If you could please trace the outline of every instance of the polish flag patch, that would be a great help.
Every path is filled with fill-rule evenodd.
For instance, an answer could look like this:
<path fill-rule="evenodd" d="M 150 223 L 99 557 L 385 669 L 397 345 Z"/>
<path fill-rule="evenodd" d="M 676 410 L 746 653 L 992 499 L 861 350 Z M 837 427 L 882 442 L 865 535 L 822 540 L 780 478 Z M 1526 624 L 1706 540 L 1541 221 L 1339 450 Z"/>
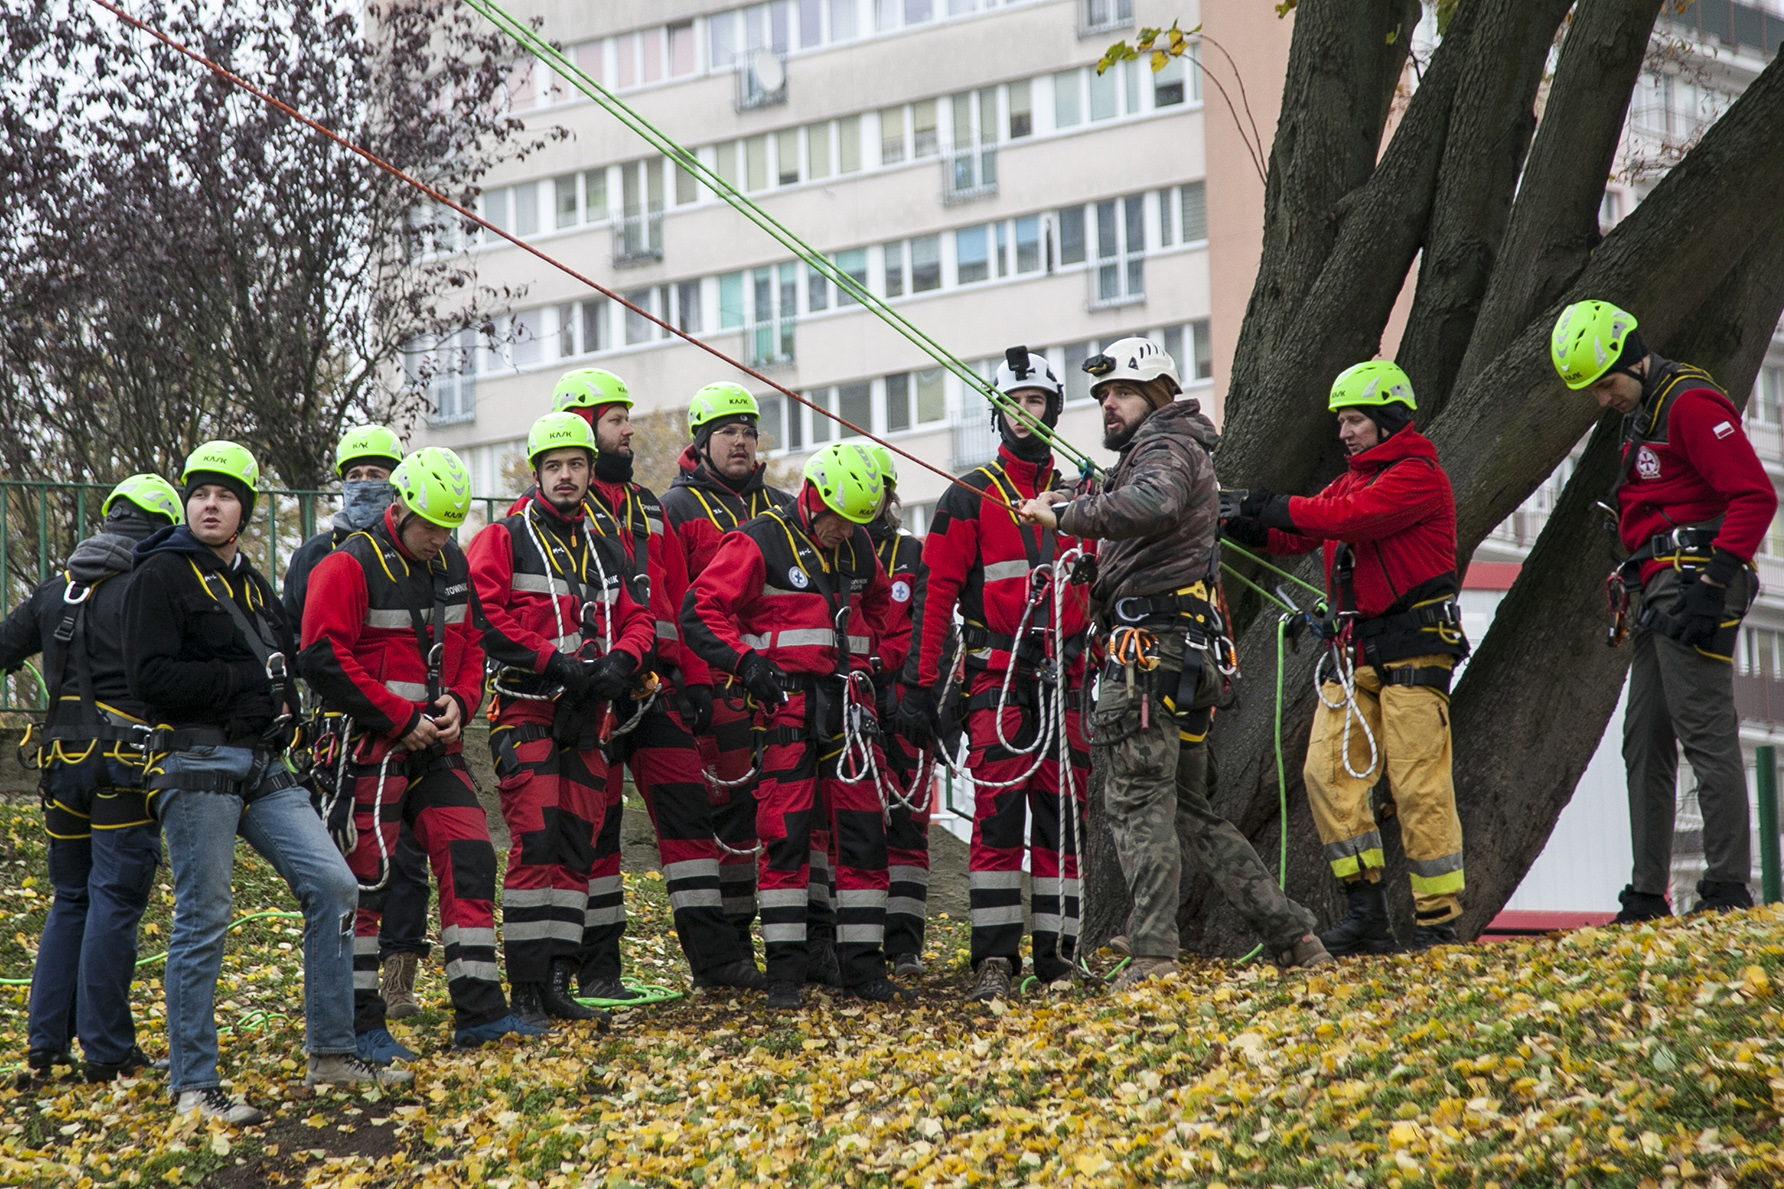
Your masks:
<path fill-rule="evenodd" d="M 1723 421 L 1715 426 L 1713 430 L 1714 436 L 1718 439 L 1724 439 L 1731 435 L 1734 431 L 1733 424 L 1727 421 Z"/>

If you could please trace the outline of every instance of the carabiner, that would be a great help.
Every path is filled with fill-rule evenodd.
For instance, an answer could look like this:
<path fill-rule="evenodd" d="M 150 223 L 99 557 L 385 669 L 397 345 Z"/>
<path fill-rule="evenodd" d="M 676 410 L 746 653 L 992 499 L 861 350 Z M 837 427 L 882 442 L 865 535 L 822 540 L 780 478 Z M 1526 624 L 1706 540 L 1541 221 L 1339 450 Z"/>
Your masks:
<path fill-rule="evenodd" d="M 276 683 L 288 681 L 289 676 L 286 666 L 286 658 L 282 652 L 273 652 L 268 655 L 265 664 L 265 674 L 269 680 Z"/>
<path fill-rule="evenodd" d="M 66 585 L 63 599 L 64 603 L 71 606 L 83 604 L 91 595 L 94 588 L 89 584 L 84 584 L 71 580 Z M 77 587 L 80 592 L 78 597 L 74 597 Z"/>

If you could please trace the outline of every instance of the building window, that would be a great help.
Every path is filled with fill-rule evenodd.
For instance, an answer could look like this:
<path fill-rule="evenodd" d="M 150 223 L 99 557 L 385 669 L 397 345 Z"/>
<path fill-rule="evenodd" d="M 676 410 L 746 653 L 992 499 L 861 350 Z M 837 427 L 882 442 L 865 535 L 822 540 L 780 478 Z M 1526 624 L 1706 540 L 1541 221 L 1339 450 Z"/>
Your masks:
<path fill-rule="evenodd" d="M 943 369 L 938 367 L 916 372 L 914 376 L 916 395 L 916 419 L 919 424 L 927 424 L 946 420 L 946 400 Z"/>
<path fill-rule="evenodd" d="M 1180 186 L 1182 241 L 1186 244 L 1205 242 L 1208 237 L 1206 207 L 1205 182 L 1197 181 Z"/>
<path fill-rule="evenodd" d="M 1209 323 L 1206 319 L 1190 323 L 1193 360 L 1193 378 L 1198 381 L 1212 379 L 1213 363 Z"/>
<path fill-rule="evenodd" d="M 988 242 L 984 225 L 957 230 L 955 234 L 957 277 L 957 283 L 963 285 L 988 280 L 990 275 Z"/>
<path fill-rule="evenodd" d="M 940 238 L 938 234 L 914 238 L 910 241 L 911 249 L 911 293 L 921 293 L 941 288 L 942 283 Z"/>
<path fill-rule="evenodd" d="M 808 267 L 807 288 L 807 310 L 812 313 L 827 309 L 829 305 L 829 291 L 830 283 L 826 275 L 815 267 Z"/>
<path fill-rule="evenodd" d="M 625 333 L 627 345 L 635 345 L 649 342 L 654 338 L 655 326 L 649 319 L 635 309 L 627 308 L 625 312 Z M 652 311 L 653 290 L 646 288 L 623 293 L 625 301 L 641 310 Z"/>
<path fill-rule="evenodd" d="M 495 227 L 505 231 L 513 229 L 510 214 L 510 189 L 502 188 L 485 192 L 482 198 L 480 213 L 484 219 Z M 497 242 L 501 238 L 486 229 L 481 233 L 485 242 Z"/>
<path fill-rule="evenodd" d="M 903 242 L 899 242 L 885 245 L 883 252 L 885 279 L 884 283 L 885 295 L 889 298 L 903 296 L 904 290 Z"/>
<path fill-rule="evenodd" d="M 933 0 L 903 0 L 904 22 L 907 26 L 926 22 L 933 18 Z"/>
<path fill-rule="evenodd" d="M 578 191 L 578 175 L 571 174 L 554 178 L 555 214 L 555 227 L 560 229 L 576 226 L 581 220 L 580 199 Z"/>
<path fill-rule="evenodd" d="M 720 321 L 721 330 L 741 327 L 745 320 L 743 278 L 743 273 L 731 273 L 719 277 Z"/>
<path fill-rule="evenodd" d="M 831 418 L 825 414 L 833 407 L 832 396 L 834 389 L 826 387 L 808 391 L 804 395 L 810 406 L 810 441 L 814 446 L 831 440 L 833 423 Z"/>
<path fill-rule="evenodd" d="M 746 162 L 745 175 L 747 191 L 756 192 L 767 188 L 768 168 L 768 144 L 766 135 L 759 135 L 745 140 L 744 145 Z"/>
<path fill-rule="evenodd" d="M 573 60 L 577 68 L 597 84 L 604 82 L 604 41 L 597 40 L 577 45 L 574 50 Z"/>
<path fill-rule="evenodd" d="M 831 156 L 830 123 L 809 125 L 806 130 L 806 147 L 809 179 L 815 181 L 830 177 L 832 173 Z"/>
<path fill-rule="evenodd" d="M 1144 296 L 1144 239 L 1143 196 L 1135 195 L 1120 200 L 1106 200 L 1095 204 L 1097 254 L 1093 305 L 1121 304 L 1142 300 Z"/>
<path fill-rule="evenodd" d="M 900 106 L 881 110 L 879 117 L 881 141 L 881 166 L 899 165 L 904 159 L 905 138 L 904 121 L 904 108 Z"/>
<path fill-rule="evenodd" d="M 823 0 L 799 0 L 799 18 L 800 42 L 802 48 L 811 48 L 823 44 L 822 18 L 824 5 Z"/>
<path fill-rule="evenodd" d="M 1091 344 L 1087 342 L 1067 343 L 1063 349 L 1063 379 L 1067 404 L 1091 400 L 1091 379 L 1083 370 L 1083 363 L 1092 353 Z"/>
<path fill-rule="evenodd" d="M 836 121 L 838 136 L 838 172 L 845 175 L 860 171 L 861 165 L 860 116 L 849 116 Z"/>
<path fill-rule="evenodd" d="M 587 354 L 607 350 L 612 344 L 608 299 L 603 296 L 581 302 L 581 353 Z"/>
<path fill-rule="evenodd" d="M 1053 75 L 1055 128 L 1063 129 L 1075 126 L 1082 121 L 1080 89 L 1081 70 L 1071 70 Z"/>
<path fill-rule="evenodd" d="M 758 424 L 758 451 L 764 455 L 785 445 L 784 417 L 786 409 L 785 398 L 778 393 L 769 393 L 756 396 L 759 411 Z"/>
<path fill-rule="evenodd" d="M 590 223 L 605 221 L 609 217 L 607 181 L 607 170 L 602 168 L 586 171 L 583 175 L 583 221 Z"/>
<path fill-rule="evenodd" d="M 431 411 L 430 421 L 436 424 L 459 423 L 476 419 L 475 333 L 466 329 L 430 351 L 411 346 L 407 362 L 411 385 L 426 386 Z"/>
<path fill-rule="evenodd" d="M 677 327 L 685 333 L 697 336 L 702 330 L 702 289 L 699 280 L 678 283 L 677 288 Z"/>
<path fill-rule="evenodd" d="M 920 160 L 935 156 L 939 150 L 937 126 L 937 105 L 935 100 L 924 100 L 911 105 L 913 134 L 912 159 Z"/>
<path fill-rule="evenodd" d="M 1034 215 L 1014 220 L 1015 260 L 1015 272 L 1021 274 L 1039 271 L 1043 264 L 1040 243 L 1041 228 L 1039 218 Z"/>
<path fill-rule="evenodd" d="M 776 133 L 776 173 L 778 186 L 789 186 L 798 184 L 800 180 L 799 145 L 798 129 L 786 129 Z"/>
<path fill-rule="evenodd" d="M 1089 101 L 1089 119 L 1093 122 L 1115 118 L 1119 114 L 1118 83 L 1119 67 L 1127 64 L 1121 63 L 1099 75 L 1093 70 L 1088 73 Z"/>
<path fill-rule="evenodd" d="M 1066 265 L 1083 263 L 1085 259 L 1084 209 L 1080 207 L 1064 208 L 1058 212 L 1058 220 L 1060 247 L 1060 263 Z"/>
<path fill-rule="evenodd" d="M 1183 104 L 1185 100 L 1185 65 L 1181 57 L 1169 61 L 1163 69 L 1153 73 L 1153 106 L 1159 108 Z"/>
<path fill-rule="evenodd" d="M 829 39 L 832 43 L 854 39 L 859 36 L 858 7 L 858 0 L 829 0 L 828 8 L 829 24 Z"/>
<path fill-rule="evenodd" d="M 866 433 L 874 433 L 872 389 L 871 383 L 865 381 L 837 386 L 837 411 L 840 417 Z M 854 436 L 853 431 L 839 425 L 837 429 L 838 438 Z"/>
<path fill-rule="evenodd" d="M 1009 139 L 1022 139 L 1032 134 L 1033 129 L 1031 85 L 1028 80 L 1009 83 L 1007 90 Z"/>
<path fill-rule="evenodd" d="M 671 77 L 681 77 L 695 73 L 695 50 L 694 29 L 691 21 L 685 21 L 667 26 L 669 70 Z"/>
<path fill-rule="evenodd" d="M 911 405 L 910 378 L 907 372 L 884 377 L 886 404 L 885 430 L 889 433 L 897 432 L 909 429 L 913 423 Z"/>
<path fill-rule="evenodd" d="M 735 10 L 716 14 L 708 18 L 709 61 L 710 67 L 714 71 L 730 69 L 734 63 L 737 51 L 738 14 Z"/>
<path fill-rule="evenodd" d="M 1784 364 L 1762 367 L 1754 385 L 1752 402 L 1749 407 L 1749 420 L 1755 423 L 1776 426 L 1784 423 Z"/>
<path fill-rule="evenodd" d="M 542 310 L 536 309 L 514 313 L 510 320 L 510 356 L 513 366 L 517 368 L 532 366 L 543 362 Z"/>
<path fill-rule="evenodd" d="M 834 260 L 837 270 L 854 280 L 861 289 L 865 290 L 868 282 L 866 249 L 856 249 L 835 254 Z M 856 297 L 845 287 L 837 285 L 837 306 L 859 304 Z"/>
<path fill-rule="evenodd" d="M 1086 33 L 1098 32 L 1130 25 L 1133 21 L 1132 0 L 1081 0 L 1082 18 L 1081 32 Z"/>

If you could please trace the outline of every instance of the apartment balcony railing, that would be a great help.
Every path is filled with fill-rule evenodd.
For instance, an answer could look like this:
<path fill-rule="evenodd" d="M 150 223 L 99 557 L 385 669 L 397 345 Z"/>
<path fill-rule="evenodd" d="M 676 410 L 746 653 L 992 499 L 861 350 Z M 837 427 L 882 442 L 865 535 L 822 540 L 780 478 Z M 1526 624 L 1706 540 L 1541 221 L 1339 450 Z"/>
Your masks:
<path fill-rule="evenodd" d="M 993 196 L 998 192 L 997 149 L 995 145 L 974 145 L 951 150 L 941 156 L 944 182 L 943 203 L 949 206 Z"/>
<path fill-rule="evenodd" d="M 791 366 L 795 361 L 795 320 L 792 316 L 758 322 L 746 327 L 744 331 L 744 342 L 749 364 L 753 367 Z"/>
<path fill-rule="evenodd" d="M 1132 0 L 1080 0 L 1078 32 L 1080 36 L 1087 36 L 1132 26 L 1134 21 Z"/>
<path fill-rule="evenodd" d="M 1143 303 L 1145 299 L 1144 270 L 1144 257 L 1142 253 L 1129 253 L 1098 258 L 1091 261 L 1088 271 L 1090 292 L 1088 305 L 1091 310 L 1107 309 Z"/>
<path fill-rule="evenodd" d="M 663 215 L 660 211 L 642 214 L 628 215 L 614 221 L 612 227 L 612 261 L 615 267 L 629 267 L 658 262 L 663 259 Z"/>
<path fill-rule="evenodd" d="M 735 107 L 738 112 L 787 103 L 788 97 L 786 62 L 786 54 L 760 47 L 741 56 L 736 60 L 736 77 L 737 85 Z"/>

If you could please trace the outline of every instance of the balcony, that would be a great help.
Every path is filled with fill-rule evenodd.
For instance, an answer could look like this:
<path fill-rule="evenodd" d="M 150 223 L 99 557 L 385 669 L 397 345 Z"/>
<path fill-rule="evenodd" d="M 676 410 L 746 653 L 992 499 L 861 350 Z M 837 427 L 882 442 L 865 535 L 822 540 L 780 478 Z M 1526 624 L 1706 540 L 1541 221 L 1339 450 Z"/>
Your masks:
<path fill-rule="evenodd" d="M 1092 261 L 1087 271 L 1090 289 L 1088 308 L 1093 311 L 1139 304 L 1145 302 L 1144 275 L 1144 257 L 1142 252 L 1104 256 Z"/>
<path fill-rule="evenodd" d="M 1772 724 L 1784 724 L 1784 682 L 1761 674 L 1748 675 L 1737 673 L 1733 677 L 1735 702 L 1738 714 L 1744 720 Z"/>
<path fill-rule="evenodd" d="M 786 63 L 786 53 L 767 48 L 759 48 L 742 55 L 736 60 L 736 87 L 735 110 L 740 112 L 787 103 L 788 97 Z"/>
<path fill-rule="evenodd" d="M 615 267 L 632 267 L 659 262 L 663 259 L 663 214 L 658 211 L 644 214 L 631 214 L 615 220 L 612 226 L 612 262 Z"/>
<path fill-rule="evenodd" d="M 744 329 L 744 345 L 749 365 L 758 368 L 789 367 L 795 362 L 795 319 L 790 316 L 751 324 Z"/>
<path fill-rule="evenodd" d="M 982 413 L 957 418 L 951 427 L 951 454 L 950 469 L 959 472 L 983 465 L 995 459 L 1001 439 L 989 416 Z"/>
<path fill-rule="evenodd" d="M 944 182 L 943 201 L 946 207 L 994 196 L 998 193 L 997 150 L 995 145 L 976 145 L 955 149 L 941 155 Z"/>
<path fill-rule="evenodd" d="M 1133 26 L 1134 22 L 1132 0 L 1080 0 L 1078 34 L 1082 38 Z"/>

